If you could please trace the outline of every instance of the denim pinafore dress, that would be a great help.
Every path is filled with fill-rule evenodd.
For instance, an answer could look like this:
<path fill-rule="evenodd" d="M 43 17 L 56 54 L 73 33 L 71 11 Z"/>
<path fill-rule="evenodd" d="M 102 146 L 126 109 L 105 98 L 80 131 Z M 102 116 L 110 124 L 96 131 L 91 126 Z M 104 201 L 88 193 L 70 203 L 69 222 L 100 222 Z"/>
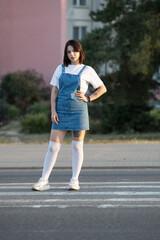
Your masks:
<path fill-rule="evenodd" d="M 65 67 L 63 63 L 62 65 L 62 73 L 59 79 L 59 91 L 56 106 L 56 110 L 59 118 L 58 125 L 54 123 L 52 123 L 52 129 L 63 130 L 73 130 L 71 131 L 87 130 L 89 129 L 88 108 L 88 107 L 87 103 L 82 100 L 79 100 L 77 96 L 75 95 L 78 89 L 79 91 L 80 89 L 80 78 L 81 74 L 85 68 L 85 64 L 83 67 L 77 75 L 69 74 L 70 73 L 65 73 Z"/>

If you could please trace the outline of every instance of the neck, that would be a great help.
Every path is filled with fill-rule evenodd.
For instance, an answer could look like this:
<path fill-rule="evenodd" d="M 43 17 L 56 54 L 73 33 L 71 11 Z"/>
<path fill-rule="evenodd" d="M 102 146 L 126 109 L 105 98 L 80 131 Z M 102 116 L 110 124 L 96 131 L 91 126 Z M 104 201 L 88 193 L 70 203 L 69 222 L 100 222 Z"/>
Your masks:
<path fill-rule="evenodd" d="M 77 62 L 71 62 L 71 65 L 80 65 L 79 61 L 75 61 Z"/>

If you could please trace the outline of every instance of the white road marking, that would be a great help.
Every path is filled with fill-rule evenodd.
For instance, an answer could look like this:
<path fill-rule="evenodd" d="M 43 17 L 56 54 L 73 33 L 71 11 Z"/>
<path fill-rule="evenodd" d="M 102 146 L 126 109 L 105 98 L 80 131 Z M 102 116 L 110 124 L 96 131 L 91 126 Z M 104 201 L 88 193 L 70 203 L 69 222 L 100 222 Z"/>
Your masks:
<path fill-rule="evenodd" d="M 44 192 L 35 192 L 31 191 L 31 187 L 34 183 L 0 183 L 0 196 L 4 197 L 0 201 L 0 208 L 13 207 L 26 207 L 31 208 L 54 207 L 60 208 L 79 207 L 96 207 L 101 209 L 110 208 L 126 207 L 131 208 L 141 207 L 145 208 L 150 207 L 155 207 L 160 208 L 160 182 L 94 182 L 90 183 L 86 182 L 81 183 L 82 187 L 80 191 L 66 191 L 68 183 L 51 183 L 52 189 Z M 93 189 L 103 189 L 103 191 L 87 191 Z M 48 199 L 41 199 L 40 196 L 47 198 Z M 55 197 L 58 199 L 52 199 L 49 197 Z M 15 199 L 15 195 L 18 198 L 20 197 L 21 199 Z M 152 189 L 154 191 L 147 191 Z M 25 199 L 26 196 L 30 198 Z M 108 188 L 111 191 L 107 191 Z"/>
<path fill-rule="evenodd" d="M 134 191 L 136 192 L 130 191 L 122 191 L 118 192 L 114 191 L 110 192 L 91 192 L 74 191 L 56 192 L 50 192 L 52 191 L 45 192 L 39 191 L 41 192 L 34 191 L 36 192 L 0 192 L 0 196 L 45 196 L 74 196 L 91 195 L 118 195 L 135 196 L 139 195 L 143 196 L 150 195 L 155 195 L 160 196 L 160 192 L 140 192 Z"/>
<path fill-rule="evenodd" d="M 108 208 L 160 208 L 160 204 L 153 204 L 155 205 L 147 204 L 138 204 L 140 205 L 134 204 L 131 205 L 127 204 L 109 204 L 99 205 L 95 205 L 89 204 L 91 205 L 85 204 L 87 205 L 83 205 L 83 207 L 90 207 L 103 208 L 101 209 Z M 82 207 L 82 205 L 80 204 L 76 204 L 74 205 L 17 205 L 13 207 L 16 208 L 48 208 L 46 207 L 51 208 L 62 208 L 62 209 L 74 207 Z M 7 208 L 12 207 L 14 206 L 0 206 L 0 208 Z"/>
<path fill-rule="evenodd" d="M 149 204 L 137 204 L 139 205 L 135 204 L 130 204 L 132 205 L 127 204 L 123 205 L 125 204 L 104 204 L 102 205 L 98 205 L 98 208 L 119 208 L 119 207 L 123 208 L 121 207 L 126 208 L 151 208 L 155 207 L 153 208 L 157 207 L 160 208 L 160 204 L 153 204 L 155 205 Z"/>
<path fill-rule="evenodd" d="M 32 186 L 0 186 L 0 190 L 3 189 L 29 189 L 30 191 L 31 187 Z M 54 190 L 55 189 L 68 189 L 65 187 L 69 186 L 67 185 L 68 186 L 63 186 L 55 187 L 51 188 Z"/>
<path fill-rule="evenodd" d="M 80 185 L 113 185 L 111 184 L 115 185 L 113 184 L 120 185 L 124 184 L 127 185 L 133 185 L 131 184 L 136 185 L 136 184 L 139 185 L 137 184 L 145 185 L 152 184 L 156 185 L 160 185 L 160 181 L 155 181 L 137 182 L 133 181 L 135 182 L 131 182 L 127 181 L 129 182 L 80 182 Z M 14 185 L 17 186 L 15 185 L 19 186 L 17 185 L 22 186 L 20 185 L 24 186 L 27 185 L 27 186 L 35 184 L 33 183 L 0 183 L 0 186 L 10 186 Z M 54 182 L 49 184 L 52 186 L 53 184 L 53 186 L 56 185 L 67 185 L 69 184 L 65 182 L 61 182 L 59 183 Z"/>
<path fill-rule="evenodd" d="M 125 185 L 119 186 L 114 185 L 110 186 L 86 186 L 82 188 L 85 189 L 97 189 L 97 188 L 99 189 L 103 188 L 103 189 L 107 188 L 106 189 L 112 188 L 121 189 L 125 188 L 134 189 L 134 188 L 153 189 L 155 188 L 156 189 L 160 188 L 160 186 L 148 185 L 149 186 L 145 185 L 141 185 L 123 186 Z M 25 186 L 13 185 L 11 186 L 0 186 L 0 189 L 28 189 L 31 187 L 26 185 Z M 54 189 L 66 189 L 66 184 L 65 186 L 61 186 L 57 187 L 51 185 L 54 191 Z M 68 187 L 68 184 L 67 185 Z"/>
<path fill-rule="evenodd" d="M 103 198 L 95 199 L 90 198 L 86 199 L 41 199 L 43 200 L 37 199 L 22 199 L 4 200 L 0 200 L 0 202 L 8 204 L 11 204 L 16 203 L 14 204 L 23 203 L 30 203 L 34 202 L 41 203 L 39 202 L 46 203 L 53 203 L 51 204 L 58 202 L 72 203 L 77 202 L 83 202 L 81 203 L 90 202 L 148 202 L 146 201 L 153 202 L 160 202 L 157 198 L 143 198 L 145 199 L 139 198 L 113 198 L 101 199 Z"/>

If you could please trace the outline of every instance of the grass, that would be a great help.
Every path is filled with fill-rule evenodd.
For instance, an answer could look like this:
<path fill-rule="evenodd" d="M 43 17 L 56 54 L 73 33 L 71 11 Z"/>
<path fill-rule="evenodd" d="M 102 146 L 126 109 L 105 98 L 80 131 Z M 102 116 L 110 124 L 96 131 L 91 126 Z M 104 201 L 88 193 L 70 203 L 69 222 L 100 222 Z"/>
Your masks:
<path fill-rule="evenodd" d="M 115 133 L 105 134 L 92 134 L 88 131 L 85 138 L 85 143 L 139 143 L 146 142 L 144 143 L 155 142 L 160 142 L 160 134 L 159 132 L 155 133 L 129 133 L 119 134 Z M 18 143 L 33 144 L 31 143 L 37 144 L 48 143 L 49 139 L 50 133 L 36 134 L 25 134 L 21 132 L 21 127 L 19 122 L 18 121 L 14 121 L 0 128 L 0 144 Z M 68 132 L 65 137 L 64 142 L 64 143 L 68 144 L 72 142 L 72 137 L 70 132 Z"/>
<path fill-rule="evenodd" d="M 21 126 L 20 121 L 12 121 L 7 124 L 1 127 L 0 128 L 0 132 L 4 132 L 5 133 L 7 131 L 15 131 L 19 133 L 21 130 Z"/>
<path fill-rule="evenodd" d="M 86 136 L 86 139 L 87 143 L 139 143 L 146 142 L 144 143 L 151 142 L 160 142 L 160 133 L 125 133 L 123 134 L 112 133 L 108 134 L 98 134 L 94 135 L 88 134 L 88 136 Z"/>

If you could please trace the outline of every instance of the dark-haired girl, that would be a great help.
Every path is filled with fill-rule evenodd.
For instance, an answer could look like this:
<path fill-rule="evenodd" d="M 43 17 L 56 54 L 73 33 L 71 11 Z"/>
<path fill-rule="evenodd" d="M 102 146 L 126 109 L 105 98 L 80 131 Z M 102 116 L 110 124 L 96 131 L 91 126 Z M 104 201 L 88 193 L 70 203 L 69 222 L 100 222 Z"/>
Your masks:
<path fill-rule="evenodd" d="M 51 98 L 51 111 L 52 127 L 48 151 L 45 158 L 44 163 L 42 175 L 38 182 L 33 185 L 32 189 L 39 191 L 50 189 L 50 186 L 48 180 L 51 172 L 54 166 L 64 138 L 67 131 L 72 131 L 72 177 L 69 184 L 68 189 L 71 190 L 79 190 L 80 188 L 78 180 L 82 165 L 83 161 L 83 143 L 86 130 L 89 130 L 88 111 L 87 103 L 92 101 L 98 98 L 106 92 L 106 88 L 101 80 L 92 67 L 84 65 L 85 56 L 81 45 L 78 41 L 74 40 L 69 40 L 65 46 L 63 64 L 58 66 L 55 71 L 51 80 L 52 89 Z M 85 96 L 87 90 L 90 83 L 96 91 L 89 96 Z"/>

